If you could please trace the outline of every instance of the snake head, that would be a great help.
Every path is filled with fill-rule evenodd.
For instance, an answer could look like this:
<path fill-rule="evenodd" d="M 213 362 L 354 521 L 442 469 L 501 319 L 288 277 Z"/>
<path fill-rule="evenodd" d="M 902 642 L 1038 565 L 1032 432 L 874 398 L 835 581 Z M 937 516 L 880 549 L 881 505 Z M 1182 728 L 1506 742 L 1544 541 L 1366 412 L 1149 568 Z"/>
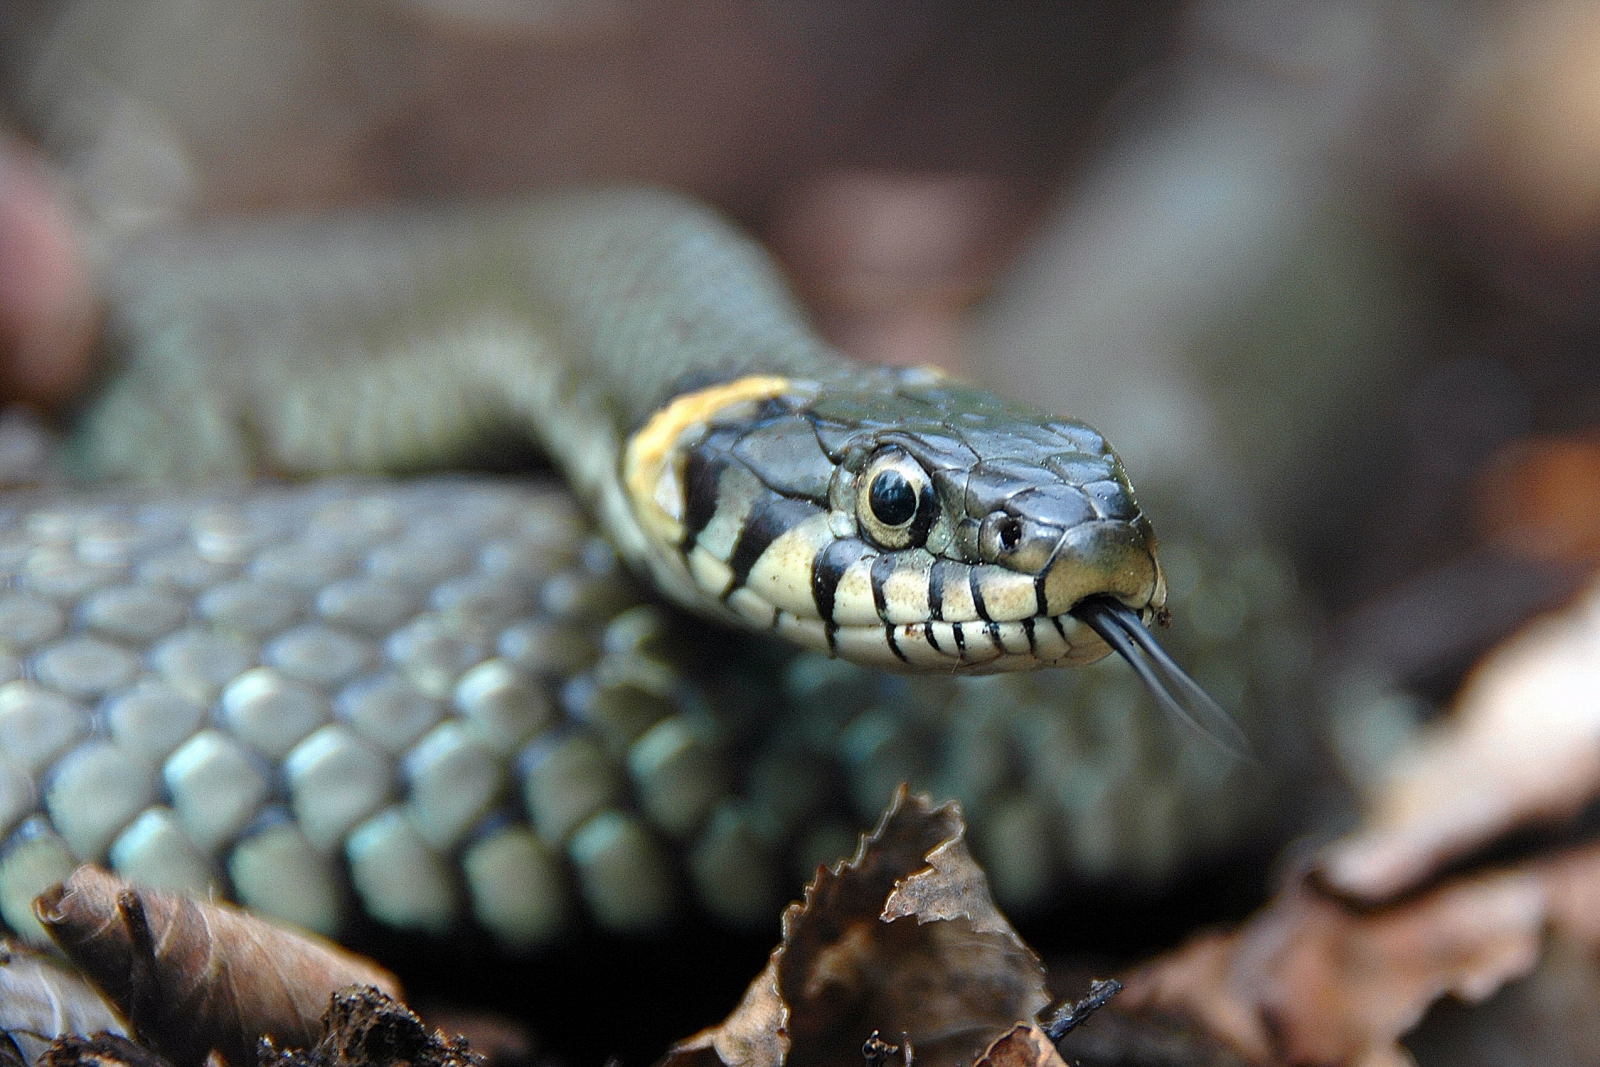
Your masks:
<path fill-rule="evenodd" d="M 1101 635 L 1073 611 L 1087 601 L 1114 602 L 1146 622 L 1163 609 L 1165 587 L 1150 523 L 1140 510 L 1120 462 L 1100 434 L 1081 422 L 1056 418 L 926 371 L 884 371 L 823 383 L 747 378 L 680 397 L 676 416 L 636 435 L 625 465 L 635 501 L 662 542 L 657 568 L 670 566 L 700 604 L 837 656 L 894 669 L 930 669 L 980 673 L 1091 662 L 1111 650 Z"/>
<path fill-rule="evenodd" d="M 830 499 L 836 511 L 855 514 L 857 535 L 882 552 L 911 552 L 902 562 L 919 567 L 925 557 L 933 579 L 957 604 L 929 603 L 950 621 L 1003 622 L 1060 618 L 1087 597 L 1112 597 L 1148 619 L 1165 604 L 1165 583 L 1157 557 L 1154 530 L 1138 505 L 1121 463 L 1097 431 L 1078 421 L 1044 417 L 966 386 L 943 385 L 915 395 L 919 404 L 958 413 L 946 421 L 911 423 L 860 433 L 842 450 Z M 966 583 L 967 593 L 949 589 L 952 580 Z"/>
<path fill-rule="evenodd" d="M 928 371 L 859 372 L 824 383 L 775 377 L 744 378 L 680 394 L 631 439 L 623 459 L 623 481 L 658 582 L 691 606 L 737 618 L 828 654 L 892 669 L 981 673 L 1093 662 L 1116 650 L 1168 711 L 1238 756 L 1248 749 L 1235 723 L 1163 651 L 1145 625 L 1164 612 L 1166 588 L 1150 523 L 1138 506 L 1121 463 L 1099 433 L 1081 422 L 1049 416 Z"/>

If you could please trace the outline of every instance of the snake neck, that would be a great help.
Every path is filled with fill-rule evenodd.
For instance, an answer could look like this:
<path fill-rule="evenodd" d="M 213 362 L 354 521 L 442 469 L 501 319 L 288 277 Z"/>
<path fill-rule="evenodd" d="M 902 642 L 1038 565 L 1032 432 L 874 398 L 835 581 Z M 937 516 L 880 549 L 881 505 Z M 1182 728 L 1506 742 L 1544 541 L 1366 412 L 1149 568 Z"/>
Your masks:
<path fill-rule="evenodd" d="M 1109 651 L 1100 636 L 1071 613 L 1088 596 L 1108 596 L 1145 615 L 1160 609 L 1165 587 L 1154 553 L 1154 538 L 1113 452 L 1093 429 L 945 380 L 935 372 L 862 368 L 815 340 L 771 262 L 754 244 L 709 213 L 668 195 L 630 192 L 577 193 L 531 207 L 521 224 L 484 237 L 502 243 L 549 347 L 540 359 L 510 349 L 494 354 L 487 377 L 503 390 L 628 560 L 672 599 L 699 612 L 773 631 L 801 645 L 894 669 L 1008 670 L 1093 661 Z"/>
<path fill-rule="evenodd" d="M 218 461 L 285 474 L 468 461 L 490 433 L 533 436 L 629 562 L 681 605 L 779 633 L 812 648 L 893 668 L 989 670 L 1084 662 L 1106 653 L 1105 642 L 1071 612 L 1087 597 L 1109 597 L 1147 618 L 1165 597 L 1152 534 L 1113 452 L 1092 428 L 923 373 L 860 368 L 814 337 L 771 261 L 748 239 L 705 209 L 666 193 L 614 188 L 416 216 L 375 215 L 301 226 L 268 241 L 247 232 L 211 252 L 127 263 L 129 297 L 117 306 L 131 364 L 99 401 L 82 437 L 103 471 L 158 479 L 210 477 Z"/>
<path fill-rule="evenodd" d="M 484 374 L 609 532 L 621 555 L 676 601 L 706 614 L 729 616 L 690 581 L 654 510 L 639 508 L 624 472 L 631 446 L 635 466 L 664 459 L 669 446 L 709 424 L 723 405 L 790 387 L 813 390 L 861 376 L 862 370 L 816 338 L 769 258 L 753 242 L 715 215 L 690 201 L 658 191 L 607 190 L 562 195 L 529 207 L 517 224 L 488 238 L 502 247 L 513 285 L 529 298 L 545 348 L 533 357 L 509 347 L 485 352 Z"/>
<path fill-rule="evenodd" d="M 536 438 L 628 561 L 675 601 L 847 658 L 897 669 L 987 671 L 1087 662 L 1117 646 L 1132 658 L 1154 646 L 1141 627 L 1161 611 L 1166 591 L 1152 533 L 1114 453 L 1092 428 L 930 376 L 856 367 L 813 338 L 772 264 L 754 244 L 704 209 L 666 193 L 621 188 L 438 211 L 379 213 L 286 226 L 226 228 L 119 262 L 112 279 L 113 332 L 128 359 L 78 426 L 78 468 L 98 476 L 162 481 L 456 465 L 479 458 L 494 437 Z M 1181 674 L 1157 656 L 1142 677 Z"/>

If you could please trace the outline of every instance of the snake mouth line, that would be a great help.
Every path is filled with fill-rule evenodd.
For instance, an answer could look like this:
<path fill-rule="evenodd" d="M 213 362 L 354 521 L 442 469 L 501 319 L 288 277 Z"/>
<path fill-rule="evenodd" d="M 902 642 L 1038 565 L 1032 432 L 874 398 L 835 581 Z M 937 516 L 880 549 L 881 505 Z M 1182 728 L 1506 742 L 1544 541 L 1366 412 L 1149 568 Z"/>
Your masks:
<path fill-rule="evenodd" d="M 1204 689 L 1175 662 L 1131 608 L 1110 597 L 1094 596 L 1079 602 L 1071 611 L 1072 615 L 1099 635 L 1106 644 L 1126 661 L 1162 708 L 1205 739 L 1243 760 L 1250 760 L 1248 741 L 1237 724 Z"/>
<path fill-rule="evenodd" d="M 770 628 L 781 636 L 830 655 L 895 670 L 930 670 L 977 674 L 1085 664 L 1105 657 L 1108 646 L 1081 620 L 1069 613 L 1005 621 L 981 620 L 831 625 L 815 618 L 798 616 L 779 608 L 772 608 Z"/>

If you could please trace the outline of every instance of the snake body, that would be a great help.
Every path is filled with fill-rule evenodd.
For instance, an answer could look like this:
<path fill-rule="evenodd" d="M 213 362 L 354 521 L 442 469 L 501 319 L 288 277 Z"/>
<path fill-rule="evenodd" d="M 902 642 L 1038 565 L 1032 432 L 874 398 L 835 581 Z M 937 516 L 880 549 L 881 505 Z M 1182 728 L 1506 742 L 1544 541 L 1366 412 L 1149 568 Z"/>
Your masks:
<path fill-rule="evenodd" d="M 10 681 L 0 690 L 5 766 L 0 914 L 25 930 L 27 897 L 80 860 L 104 860 L 148 884 L 225 888 L 249 905 L 333 932 L 356 907 L 385 924 L 441 931 L 468 915 L 512 943 L 559 937 L 575 908 L 620 930 L 658 926 L 689 898 L 730 922 L 765 921 L 805 864 L 830 857 L 902 777 L 967 799 L 980 846 L 992 826 L 1002 897 L 1039 900 L 1060 875 L 1160 874 L 1259 817 L 1264 799 L 1239 792 L 1234 766 L 1138 710 L 1131 678 L 1097 672 L 1064 708 L 1059 674 L 960 680 L 956 674 L 1098 659 L 1107 647 L 1074 609 L 1107 599 L 1149 619 L 1167 595 L 1150 528 L 1115 457 L 1096 432 L 923 372 L 860 369 L 814 340 L 760 251 L 702 210 L 658 193 L 613 192 L 423 215 L 372 217 L 178 241 L 124 258 L 110 285 L 122 367 L 83 416 L 73 444 L 77 463 L 98 478 L 179 481 L 455 464 L 532 432 L 626 562 L 696 612 L 786 636 L 812 653 L 780 653 L 723 633 L 713 651 L 638 590 L 575 509 L 547 489 L 500 481 L 351 482 L 8 499 L 3 524 L 10 593 L 0 608 Z M 1289 601 L 1281 571 L 1239 568 L 1234 598 L 1267 615 Z M 897 668 L 943 668 L 932 678 L 893 679 L 826 656 Z M 1222 689 L 1247 712 L 1261 694 L 1224 676 Z"/>
<path fill-rule="evenodd" d="M 1150 527 L 1114 454 L 1095 430 L 923 372 L 865 368 L 829 350 L 810 334 L 764 255 L 707 211 L 662 193 L 621 190 L 560 195 L 531 204 L 463 212 L 407 239 L 435 245 L 430 271 L 408 274 L 399 293 L 380 276 L 370 306 L 337 307 L 274 276 L 307 277 L 303 267 L 262 257 L 226 264 L 206 256 L 182 270 L 156 262 L 124 268 L 147 293 L 150 274 L 167 273 L 164 299 L 127 300 L 127 335 L 140 337 L 132 374 L 89 420 L 92 474 L 212 473 L 215 447 L 245 470 L 265 464 L 294 473 L 405 464 L 476 423 L 537 438 L 625 557 L 683 605 L 768 628 L 802 644 L 883 666 L 1001 669 L 1097 659 L 1107 648 L 1070 610 L 1090 595 L 1111 596 L 1150 616 L 1166 596 Z M 335 263 L 376 224 L 368 261 L 389 263 L 381 220 L 325 231 L 295 255 Z M 301 328 L 260 340 L 227 331 L 227 320 L 262 321 L 287 304 Z M 213 436 L 203 446 L 172 429 L 194 421 Z M 404 381 L 391 368 L 396 346 L 410 346 Z M 352 395 L 372 413 L 349 422 Z M 321 310 L 324 321 L 305 321 L 299 308 Z M 878 499 L 887 484 L 904 497 Z M 200 337 L 182 332 L 197 317 Z"/>

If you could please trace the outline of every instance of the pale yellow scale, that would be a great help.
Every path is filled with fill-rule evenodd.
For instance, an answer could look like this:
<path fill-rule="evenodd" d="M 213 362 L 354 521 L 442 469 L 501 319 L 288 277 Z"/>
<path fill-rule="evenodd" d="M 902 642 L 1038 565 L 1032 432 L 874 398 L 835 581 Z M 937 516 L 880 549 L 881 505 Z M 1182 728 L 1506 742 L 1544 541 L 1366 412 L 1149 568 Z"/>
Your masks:
<path fill-rule="evenodd" d="M 817 613 L 811 585 L 815 558 L 824 547 L 835 539 L 827 512 L 819 512 L 780 534 L 766 549 L 749 572 L 745 585 L 769 605 L 799 616 L 815 617 Z"/>

